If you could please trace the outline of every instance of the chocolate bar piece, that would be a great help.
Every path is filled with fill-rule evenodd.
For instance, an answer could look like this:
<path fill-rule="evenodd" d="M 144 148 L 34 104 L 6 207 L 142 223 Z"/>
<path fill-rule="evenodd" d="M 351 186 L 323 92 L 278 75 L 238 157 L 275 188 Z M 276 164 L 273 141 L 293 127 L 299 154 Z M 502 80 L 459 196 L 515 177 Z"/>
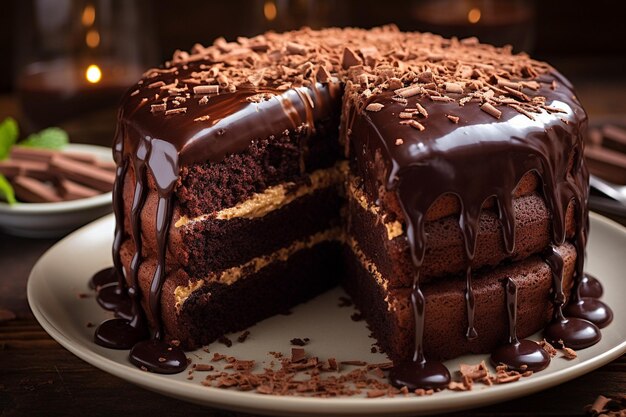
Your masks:
<path fill-rule="evenodd" d="M 66 158 L 61 155 L 54 155 L 49 164 L 52 171 L 69 179 L 104 192 L 112 191 L 115 175 L 113 172 L 96 167 L 96 166 L 79 162 Z"/>
<path fill-rule="evenodd" d="M 626 129 L 610 124 L 604 126 L 591 128 L 587 138 L 584 154 L 587 165 L 591 173 L 611 182 L 618 184 L 626 184 Z"/>
<path fill-rule="evenodd" d="M 55 189 L 55 188 L 48 184 L 33 178 L 22 176 L 16 176 L 12 182 L 16 196 L 19 201 L 34 203 L 58 202 L 63 200 L 62 199 Z"/>
<path fill-rule="evenodd" d="M 64 178 L 58 181 L 58 186 L 61 192 L 61 194 L 64 200 L 74 200 L 76 199 L 92 197 L 96 195 L 101 194 L 101 192 L 95 189 L 88 187 L 82 185 L 69 179 Z"/>

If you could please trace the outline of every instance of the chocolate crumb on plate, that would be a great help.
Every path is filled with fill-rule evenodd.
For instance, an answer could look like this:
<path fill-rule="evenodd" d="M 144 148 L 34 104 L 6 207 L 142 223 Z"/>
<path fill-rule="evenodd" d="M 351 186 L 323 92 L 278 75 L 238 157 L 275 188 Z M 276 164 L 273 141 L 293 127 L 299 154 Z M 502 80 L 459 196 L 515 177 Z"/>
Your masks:
<path fill-rule="evenodd" d="M 250 334 L 250 331 L 247 330 L 238 336 L 237 341 L 240 343 L 244 343 Z"/>
<path fill-rule="evenodd" d="M 308 338 L 303 338 L 305 339 L 298 338 L 294 338 L 290 340 L 290 344 L 296 346 L 305 346 L 311 340 Z"/>
<path fill-rule="evenodd" d="M 566 347 L 565 346 L 562 350 L 564 358 L 570 360 L 577 358 L 577 354 L 573 349 Z"/>
<path fill-rule="evenodd" d="M 555 357 L 558 353 L 556 349 L 548 342 L 544 339 L 541 341 L 537 343 L 551 356 L 549 357 Z"/>
<path fill-rule="evenodd" d="M 225 336 L 221 336 L 218 340 L 219 343 L 223 344 L 227 347 L 231 347 L 233 343 L 229 338 Z"/>

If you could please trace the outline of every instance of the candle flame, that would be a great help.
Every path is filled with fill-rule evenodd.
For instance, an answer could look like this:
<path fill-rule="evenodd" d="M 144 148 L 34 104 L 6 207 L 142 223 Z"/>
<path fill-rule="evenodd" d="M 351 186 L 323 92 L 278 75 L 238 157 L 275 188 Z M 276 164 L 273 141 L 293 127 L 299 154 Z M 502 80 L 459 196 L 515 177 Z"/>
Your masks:
<path fill-rule="evenodd" d="M 472 8 L 468 13 L 467 18 L 469 23 L 474 24 L 478 23 L 480 21 L 481 17 L 481 10 L 478 8 Z"/>
<path fill-rule="evenodd" d="M 276 18 L 277 14 L 277 8 L 275 2 L 272 0 L 268 0 L 264 2 L 264 7 L 263 9 L 264 15 L 267 21 L 272 21 Z"/>
<path fill-rule="evenodd" d="M 97 65 L 93 64 L 92 63 L 87 69 L 85 74 L 87 81 L 94 84 L 99 82 L 100 81 L 102 77 L 102 73 L 100 69 Z"/>
<path fill-rule="evenodd" d="M 86 41 L 87 46 L 91 48 L 97 48 L 100 43 L 100 36 L 98 31 L 94 29 L 92 29 L 87 32 L 85 41 Z"/>
<path fill-rule="evenodd" d="M 96 15 L 95 9 L 93 5 L 87 5 L 84 9 L 82 15 L 82 24 L 86 27 L 92 26 L 95 21 L 95 13 Z"/>

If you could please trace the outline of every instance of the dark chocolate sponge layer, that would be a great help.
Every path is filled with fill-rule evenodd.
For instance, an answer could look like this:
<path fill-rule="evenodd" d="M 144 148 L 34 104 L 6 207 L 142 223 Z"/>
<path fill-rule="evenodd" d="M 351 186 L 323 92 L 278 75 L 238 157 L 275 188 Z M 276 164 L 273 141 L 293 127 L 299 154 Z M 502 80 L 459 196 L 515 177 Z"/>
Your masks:
<path fill-rule="evenodd" d="M 545 326 L 552 314 L 552 274 L 548 265 L 535 255 L 525 259 L 474 275 L 473 282 L 476 305 L 475 326 L 479 337 L 472 341 L 465 339 L 467 320 L 464 297 L 464 282 L 460 280 L 445 280 L 430 283 L 422 287 L 426 300 L 424 347 L 426 357 L 436 359 L 448 359 L 467 353 L 487 353 L 507 341 L 508 327 L 503 280 L 510 277 L 516 282 L 518 289 L 518 311 L 517 334 L 520 339 L 533 334 Z M 402 361 L 413 354 L 414 325 L 408 288 L 386 290 L 377 282 L 371 268 L 367 270 L 352 250 L 346 249 L 346 272 L 341 283 L 353 299 L 367 321 L 381 347 L 393 361 Z M 571 244 L 567 243 L 558 249 L 564 260 L 563 288 L 567 295 L 572 284 L 576 251 Z M 387 298 L 392 308 L 388 310 Z"/>
<path fill-rule="evenodd" d="M 513 205 L 516 227 L 515 250 L 511 255 L 506 252 L 502 234 L 502 227 L 495 212 L 487 209 L 483 210 L 480 218 L 476 256 L 472 264 L 473 268 L 495 266 L 504 261 L 518 261 L 541 251 L 551 242 L 551 215 L 542 197 L 534 193 L 514 199 Z M 354 237 L 365 254 L 373 261 L 384 276 L 389 277 L 391 287 L 406 287 L 412 284 L 414 271 L 405 234 L 388 240 L 387 230 L 379 216 L 364 208 L 349 195 L 348 200 L 348 210 L 351 220 L 348 224 L 348 235 Z M 453 275 L 464 274 L 466 261 L 461 230 L 455 217 L 450 216 L 440 219 L 428 221 L 425 228 L 427 235 L 427 248 L 420 276 L 423 282 Z M 567 212 L 566 224 L 568 237 L 572 237 L 574 233 L 573 206 Z"/>
<path fill-rule="evenodd" d="M 203 285 L 198 291 L 192 293 L 178 311 L 174 294 L 177 286 L 189 284 L 189 277 L 182 269 L 168 270 L 161 300 L 162 315 L 167 340 L 178 339 L 186 349 L 193 349 L 212 342 L 227 333 L 242 330 L 270 316 L 286 312 L 292 307 L 311 298 L 336 285 L 343 274 L 343 264 L 341 244 L 335 241 L 328 241 L 294 253 L 288 260 L 275 262 L 255 273 L 250 274 L 229 285 L 214 282 Z M 143 295 L 147 293 L 152 275 L 156 267 L 156 260 L 147 258 L 140 273 L 140 284 Z M 132 246 L 126 243 L 122 251 L 122 259 L 127 271 L 132 257 Z M 148 308 L 144 298 L 143 307 Z"/>

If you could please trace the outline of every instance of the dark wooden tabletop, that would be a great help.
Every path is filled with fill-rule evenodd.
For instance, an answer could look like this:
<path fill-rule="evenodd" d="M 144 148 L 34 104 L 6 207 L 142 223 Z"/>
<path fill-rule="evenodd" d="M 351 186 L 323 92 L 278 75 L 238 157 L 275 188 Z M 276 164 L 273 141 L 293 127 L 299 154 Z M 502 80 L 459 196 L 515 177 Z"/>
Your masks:
<path fill-rule="evenodd" d="M 26 297 L 26 285 L 29 272 L 36 260 L 57 241 L 53 239 L 30 239 L 14 237 L 0 232 L 0 308 L 16 314 L 16 319 L 0 322 L 0 417 L 19 416 L 77 416 L 144 415 L 149 412 L 155 415 L 230 417 L 242 415 L 225 411 L 207 409 L 147 391 L 106 373 L 84 362 L 59 345 L 39 326 L 29 308 Z M 592 403 L 598 395 L 617 396 L 626 394 L 626 355 L 613 362 L 581 377 L 540 393 L 500 404 L 455 414 L 459 416 L 582 416 L 584 405 Z M 578 91 L 591 114 L 619 113 L 626 114 L 626 84 L 594 82 L 586 84 L 578 83 Z M 16 101 L 10 97 L 0 97 L 0 118 L 17 113 Z"/>

